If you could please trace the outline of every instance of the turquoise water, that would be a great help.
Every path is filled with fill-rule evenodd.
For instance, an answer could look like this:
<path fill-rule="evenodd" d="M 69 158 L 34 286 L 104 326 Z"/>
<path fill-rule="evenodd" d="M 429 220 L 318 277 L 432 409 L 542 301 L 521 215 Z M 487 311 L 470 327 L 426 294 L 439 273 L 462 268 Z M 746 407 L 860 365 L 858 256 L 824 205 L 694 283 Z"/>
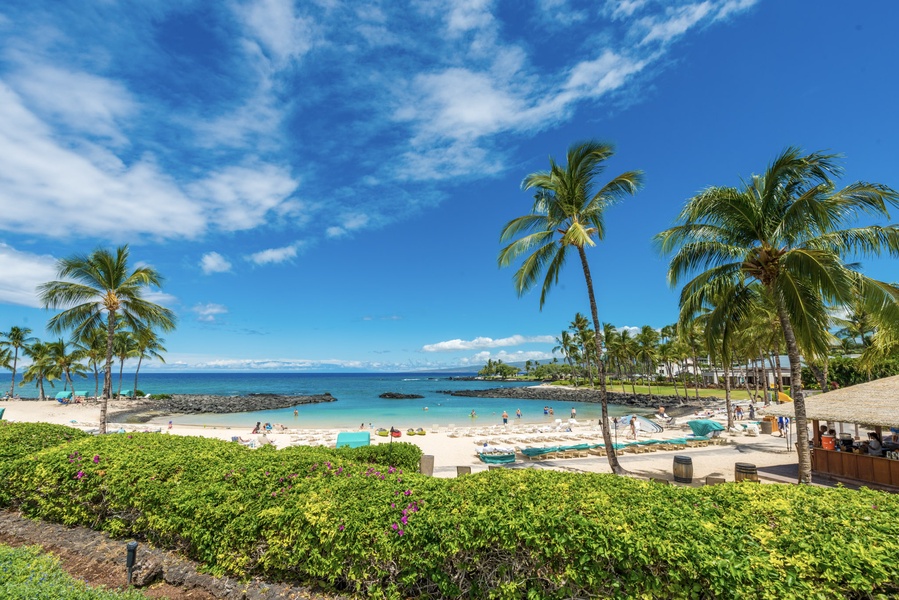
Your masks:
<path fill-rule="evenodd" d="M 296 418 L 293 408 L 286 409 L 217 415 L 208 414 L 175 416 L 171 419 L 177 424 L 220 425 L 251 428 L 257 421 L 283 424 L 292 428 L 359 428 L 361 424 L 388 428 L 429 427 L 433 424 L 466 426 L 500 424 L 503 410 L 508 412 L 511 422 L 516 422 L 515 410 L 522 409 L 522 423 L 542 423 L 569 417 L 572 406 L 576 407 L 578 421 L 600 419 L 600 405 L 589 403 L 552 403 L 556 415 L 550 417 L 542 414 L 547 401 L 537 400 L 452 397 L 437 391 L 517 387 L 534 384 L 452 380 L 445 373 L 369 374 L 245 373 L 141 373 L 138 386 L 145 393 L 173 393 L 239 396 L 255 393 L 306 395 L 331 393 L 337 402 L 298 406 Z M 423 399 L 389 400 L 377 397 L 386 392 L 423 395 Z M 610 416 L 622 416 L 632 409 L 610 404 Z M 76 381 L 75 389 L 89 389 L 92 394 L 94 386 L 91 380 Z M 123 389 L 133 387 L 133 374 L 124 376 Z M 17 388 L 21 396 L 34 395 L 27 387 Z M 55 389 L 46 388 L 50 396 L 62 388 L 58 384 Z M 474 420 L 469 416 L 472 410 L 478 415 Z M 114 388 L 118 385 L 117 373 L 114 377 Z"/>

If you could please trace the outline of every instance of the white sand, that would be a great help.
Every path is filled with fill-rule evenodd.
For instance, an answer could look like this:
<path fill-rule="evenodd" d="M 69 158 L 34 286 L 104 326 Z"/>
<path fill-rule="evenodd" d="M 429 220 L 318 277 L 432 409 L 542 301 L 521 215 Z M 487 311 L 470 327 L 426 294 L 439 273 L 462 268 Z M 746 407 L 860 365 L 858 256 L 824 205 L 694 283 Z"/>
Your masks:
<path fill-rule="evenodd" d="M 673 451 L 658 451 L 639 454 L 619 453 L 620 464 L 636 477 L 655 477 L 672 479 L 673 455 L 686 455 L 692 458 L 694 482 L 704 481 L 707 476 L 721 477 L 734 481 L 735 462 L 755 464 L 759 468 L 797 464 L 797 453 L 788 448 L 785 438 L 769 435 L 753 437 L 722 433 L 728 444 L 696 448 L 683 448 Z M 510 432 L 504 433 L 501 426 L 475 428 L 460 437 L 451 437 L 444 422 L 435 434 L 429 426 L 426 435 L 404 436 L 395 441 L 411 442 L 421 447 L 424 453 L 435 457 L 434 476 L 455 477 L 457 466 L 470 466 L 473 472 L 488 469 L 477 457 L 476 451 L 485 441 L 492 445 L 510 447 L 567 445 L 602 442 L 601 433 L 590 426 L 573 426 L 572 431 L 553 434 L 537 434 L 525 432 L 525 427 L 510 425 Z M 86 430 L 98 427 L 100 409 L 98 404 L 60 404 L 54 400 L 42 401 L 0 401 L 0 408 L 5 408 L 4 420 L 64 424 Z M 591 456 L 587 457 L 536 461 L 520 460 L 514 465 L 518 468 L 546 468 L 584 472 L 611 473 L 607 457 Z M 187 426 L 162 424 L 162 433 L 174 435 L 193 435 L 230 440 L 234 435 L 257 443 L 261 436 L 251 434 L 247 428 Z M 309 444 L 322 443 L 333 446 L 338 432 L 351 430 L 333 430 L 291 429 L 286 433 L 272 433 L 267 435 L 278 448 L 294 444 Z M 155 431 L 161 426 L 157 423 L 136 425 L 110 422 L 108 431 Z M 652 440 L 685 437 L 689 430 L 674 428 L 652 436 Z M 129 401 L 110 401 L 110 412 L 126 410 L 134 404 Z M 789 482 L 790 479 L 759 471 L 763 482 Z M 372 444 L 390 443 L 390 438 L 379 437 L 372 432 Z M 626 442 L 626 432 L 622 429 L 618 434 L 618 443 Z M 640 439 L 650 439 L 645 433 Z"/>

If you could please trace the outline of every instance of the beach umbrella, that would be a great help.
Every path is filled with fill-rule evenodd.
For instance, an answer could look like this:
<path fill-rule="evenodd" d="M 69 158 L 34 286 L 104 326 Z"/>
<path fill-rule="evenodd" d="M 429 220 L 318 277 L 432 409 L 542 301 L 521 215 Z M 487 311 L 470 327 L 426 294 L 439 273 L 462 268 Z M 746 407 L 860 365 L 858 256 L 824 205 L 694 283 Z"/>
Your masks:
<path fill-rule="evenodd" d="M 661 425 L 645 417 L 637 415 L 627 415 L 619 418 L 617 424 L 615 424 L 616 429 L 620 428 L 625 429 L 629 429 L 631 421 L 635 416 L 640 424 L 641 431 L 649 433 L 661 433 L 664 429 Z"/>
<path fill-rule="evenodd" d="M 793 400 L 790 396 L 782 392 L 778 392 L 778 400 L 781 402 L 792 402 Z"/>

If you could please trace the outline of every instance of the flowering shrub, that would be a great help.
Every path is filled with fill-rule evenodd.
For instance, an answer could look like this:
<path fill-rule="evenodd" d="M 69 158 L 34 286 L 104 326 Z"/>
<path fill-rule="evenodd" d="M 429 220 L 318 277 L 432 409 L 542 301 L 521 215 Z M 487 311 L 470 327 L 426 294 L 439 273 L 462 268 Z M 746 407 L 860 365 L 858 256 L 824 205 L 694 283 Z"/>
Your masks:
<path fill-rule="evenodd" d="M 899 500 L 887 493 L 795 486 L 732 484 L 695 488 L 656 485 L 627 478 L 530 470 L 494 470 L 456 479 L 426 478 L 406 466 L 361 462 L 375 455 L 319 448 L 251 449 L 219 440 L 150 434 L 93 436 L 0 465 L 10 503 L 29 516 L 70 524 L 85 524 L 117 534 L 139 536 L 161 546 L 177 549 L 205 564 L 211 573 L 297 582 L 321 582 L 341 591 L 375 597 L 560 598 L 580 597 L 647 598 L 889 598 L 899 593 Z"/>

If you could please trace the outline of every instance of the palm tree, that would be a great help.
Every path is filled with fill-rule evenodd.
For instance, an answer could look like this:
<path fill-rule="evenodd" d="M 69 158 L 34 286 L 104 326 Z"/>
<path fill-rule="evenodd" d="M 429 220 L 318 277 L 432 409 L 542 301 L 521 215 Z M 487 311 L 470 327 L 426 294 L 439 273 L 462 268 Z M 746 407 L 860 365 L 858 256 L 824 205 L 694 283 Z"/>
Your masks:
<path fill-rule="evenodd" d="M 659 336 L 658 332 L 648 325 L 644 325 L 635 339 L 637 345 L 635 358 L 643 363 L 643 370 L 649 378 L 648 384 L 649 390 L 650 402 L 652 402 L 652 381 L 655 370 L 655 365 L 658 358 L 657 344 Z"/>
<path fill-rule="evenodd" d="M 58 261 L 58 276 L 63 280 L 44 283 L 38 289 L 44 308 L 65 309 L 50 320 L 48 325 L 51 331 L 73 330 L 75 337 L 81 339 L 91 330 L 104 325 L 107 333 L 105 373 L 99 430 L 102 434 L 106 432 L 108 401 L 112 391 L 113 342 L 119 319 L 133 330 L 156 326 L 167 332 L 175 327 L 175 316 L 171 310 L 146 300 L 142 295 L 149 286 L 160 286 L 162 277 L 152 267 L 142 266 L 129 273 L 128 261 L 129 251 L 127 245 L 119 247 L 114 253 L 100 248 L 87 256 L 81 254 Z"/>
<path fill-rule="evenodd" d="M 591 384 L 591 387 L 595 385 L 592 368 L 594 358 L 596 344 L 593 338 L 594 332 L 590 329 L 588 319 L 580 313 L 576 313 L 574 319 L 570 324 L 569 328 L 573 332 L 575 342 L 579 348 L 579 353 L 584 362 Z"/>
<path fill-rule="evenodd" d="M 682 289 L 681 302 L 701 303 L 706 294 L 713 296 L 726 287 L 748 287 L 749 281 L 757 281 L 775 307 L 788 351 L 796 422 L 800 483 L 811 483 L 811 468 L 805 403 L 801 387 L 800 347 L 811 360 L 827 354 L 827 303 L 846 303 L 857 272 L 842 259 L 849 255 L 877 255 L 884 251 L 899 257 L 899 229 L 896 225 L 843 228 L 863 214 L 889 219 L 888 205 L 899 205 L 899 194 L 885 185 L 858 182 L 837 190 L 831 178 L 841 174 L 832 154 L 814 153 L 804 156 L 799 149 L 790 147 L 777 157 L 761 176 L 754 176 L 739 188 L 713 186 L 688 200 L 678 219 L 679 224 L 655 236 L 663 252 L 674 252 L 669 268 L 669 280 L 673 285 L 689 274 L 699 271 Z"/>
<path fill-rule="evenodd" d="M 166 352 L 166 348 L 162 344 L 166 341 L 157 336 L 156 332 L 149 328 L 144 328 L 134 333 L 136 344 L 136 348 L 138 359 L 138 363 L 135 372 L 134 387 L 132 397 L 137 393 L 138 387 L 138 378 L 141 365 L 143 360 L 155 358 L 165 363 L 164 357 L 161 353 Z M 525 370 L 530 371 L 530 361 L 527 361 Z"/>
<path fill-rule="evenodd" d="M 115 357 L 119 359 L 120 369 L 118 387 L 115 396 L 120 398 L 121 394 L 123 379 L 123 368 L 125 360 L 138 357 L 137 341 L 133 333 L 127 330 L 122 330 L 115 333 L 113 345 L 113 353 Z"/>
<path fill-rule="evenodd" d="M 52 388 L 52 381 L 58 377 L 58 371 L 50 353 L 49 345 L 38 340 L 22 348 L 24 355 L 30 357 L 32 362 L 24 371 L 21 385 L 34 381 L 39 392 L 39 400 L 45 400 L 44 381 L 49 382 Z"/>
<path fill-rule="evenodd" d="M 78 347 L 83 353 L 89 367 L 92 369 L 95 376 L 95 390 L 94 397 L 99 397 L 99 376 L 100 366 L 105 359 L 106 354 L 107 334 L 104 327 L 98 327 L 85 332 L 78 341 Z"/>
<path fill-rule="evenodd" d="M 11 371 L 12 369 L 11 385 L 9 395 L 14 397 L 15 393 L 15 382 L 19 349 L 23 348 L 37 340 L 29 335 L 32 331 L 30 328 L 13 326 L 8 332 L 0 332 L 0 348 L 13 348 L 13 353 Z"/>
<path fill-rule="evenodd" d="M 559 165 L 550 157 L 550 170 L 530 174 L 523 181 L 522 188 L 536 190 L 535 201 L 530 214 L 511 220 L 502 230 L 501 241 L 508 241 L 523 234 L 500 251 L 498 262 L 501 267 L 507 267 L 519 258 L 526 256 L 513 277 L 519 297 L 528 291 L 543 277 L 540 299 L 541 310 L 551 287 L 557 283 L 569 251 L 575 249 L 579 257 L 588 293 L 594 330 L 598 331 L 600 326 L 591 273 L 584 248 L 595 245 L 594 238 L 602 240 L 605 234 L 604 211 L 628 195 L 634 195 L 642 183 L 642 173 L 638 171 L 624 172 L 596 190 L 596 179 L 605 169 L 604 162 L 615 153 L 611 144 L 589 141 L 572 145 L 567 152 L 567 165 Z M 597 367 L 599 378 L 605 448 L 613 449 L 608 412 L 604 367 L 602 360 L 601 336 L 595 336 Z M 612 472 L 623 473 L 615 452 L 610 450 L 607 455 Z"/>
<path fill-rule="evenodd" d="M 61 339 L 55 342 L 51 342 L 47 344 L 49 357 L 55 367 L 55 371 L 64 379 L 64 390 L 70 386 L 73 394 L 75 390 L 72 375 L 84 376 L 86 372 L 84 366 L 79 362 L 84 359 L 84 354 L 77 346 L 72 352 L 68 352 L 69 343 Z"/>
<path fill-rule="evenodd" d="M 565 358 L 571 368 L 574 385 L 576 388 L 578 384 L 574 361 L 578 354 L 577 344 L 571 335 L 567 330 L 562 330 L 560 337 L 555 338 L 557 345 L 552 349 L 552 353 L 560 352 Z"/>

